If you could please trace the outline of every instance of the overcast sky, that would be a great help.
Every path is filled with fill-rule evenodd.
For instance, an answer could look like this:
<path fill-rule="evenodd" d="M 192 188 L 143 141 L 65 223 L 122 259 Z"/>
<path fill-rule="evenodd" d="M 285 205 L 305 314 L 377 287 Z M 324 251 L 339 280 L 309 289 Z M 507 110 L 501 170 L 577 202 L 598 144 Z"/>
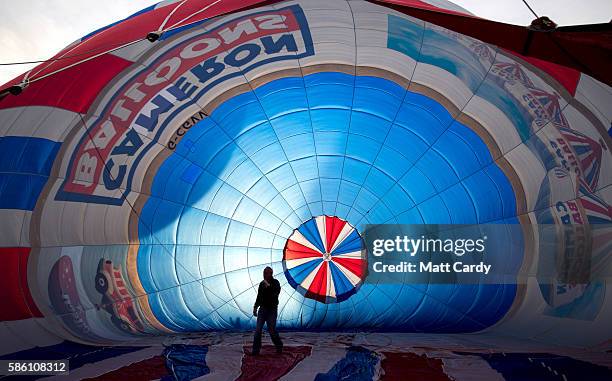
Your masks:
<path fill-rule="evenodd" d="M 0 63 L 47 59 L 67 45 L 92 31 L 125 17 L 157 2 L 152 0 L 0 0 L 0 8 L 3 16 L 0 22 Z M 546 15 L 560 25 L 569 25 L 608 22 L 612 19 L 612 0 L 527 0 L 538 15 Z M 503 22 L 527 26 L 534 17 L 521 0 L 455 0 L 454 2 L 477 16 Z M 15 66 L 0 66 L 0 83 L 4 83 L 29 69 L 34 65 L 19 65 Z"/>

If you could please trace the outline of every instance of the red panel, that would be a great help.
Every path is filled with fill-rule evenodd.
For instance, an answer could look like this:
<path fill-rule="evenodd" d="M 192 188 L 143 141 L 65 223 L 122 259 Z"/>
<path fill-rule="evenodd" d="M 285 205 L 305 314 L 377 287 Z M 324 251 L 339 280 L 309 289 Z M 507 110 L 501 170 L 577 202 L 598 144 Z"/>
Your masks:
<path fill-rule="evenodd" d="M 288 373 L 298 364 L 307 357 L 311 355 L 312 348 L 308 346 L 291 346 L 285 345 L 282 354 L 276 354 L 274 346 L 264 345 L 262 348 L 259 356 L 249 356 L 251 348 L 245 346 L 243 349 L 245 354 L 242 361 L 241 368 L 241 374 L 235 381 L 258 381 L 263 380 L 270 381 L 274 381 L 279 379 Z"/>
<path fill-rule="evenodd" d="M 361 278 L 363 274 L 363 270 L 364 264 L 363 260 L 359 259 L 349 258 L 342 258 L 334 257 L 332 261 L 342 266 L 357 276 Z"/>
<path fill-rule="evenodd" d="M 344 227 L 346 223 L 338 218 L 334 217 L 325 217 L 326 223 L 326 236 L 327 234 L 326 245 L 327 243 L 326 249 L 329 253 L 340 233 Z"/>
<path fill-rule="evenodd" d="M 381 379 L 387 381 L 400 380 L 416 380 L 439 381 L 450 381 L 450 378 L 444 372 L 442 360 L 435 358 L 430 358 L 425 355 L 419 355 L 412 353 L 383 352 L 384 357 L 380 365 L 384 371 L 384 377 Z"/>
<path fill-rule="evenodd" d="M 535 58 L 521 55 L 515 52 L 510 52 L 513 54 L 544 71 L 554 78 L 564 87 L 565 87 L 572 96 L 574 95 L 580 78 L 580 71 L 553 63 Z"/>
<path fill-rule="evenodd" d="M 33 105 L 57 107 L 76 112 L 85 113 L 106 84 L 119 73 L 133 63 L 113 55 L 107 54 L 65 70 L 42 80 L 32 83 L 18 96 L 8 95 L 0 100 L 0 109 L 14 107 Z"/>
<path fill-rule="evenodd" d="M 307 292 L 317 295 L 323 296 L 327 294 L 327 284 L 328 262 L 324 260 L 316 274 Z"/>
<path fill-rule="evenodd" d="M 395 4 L 404 6 L 417 8 L 439 12 L 458 15 L 472 17 L 476 17 L 471 15 L 461 12 L 440 8 L 422 1 L 418 0 L 381 0 L 381 2 L 386 3 Z"/>
<path fill-rule="evenodd" d="M 396 9 L 412 16 L 524 55 L 536 60 L 553 62 L 557 64 L 533 63 L 553 76 L 573 94 L 580 70 L 607 84 L 612 86 L 612 73 L 609 69 L 609 63 L 612 56 L 610 43 L 612 35 L 612 27 L 608 24 L 600 24 L 592 26 L 564 27 L 550 33 L 531 32 L 525 27 L 496 22 L 436 7 L 419 0 L 370 0 L 376 3 Z M 4 108 L 27 104 L 42 105 L 52 105 L 74 111 L 82 112 L 86 110 L 95 96 L 106 83 L 129 64 L 121 59 L 111 55 L 104 55 L 87 63 L 79 64 L 77 68 L 69 69 L 50 80 L 44 80 L 45 85 L 34 84 L 18 97 L 8 96 L 0 102 L 0 108 Z M 74 47 L 63 50 L 62 55 L 75 57 L 40 65 L 34 71 L 44 68 L 38 75 L 45 74 L 125 43 L 144 38 L 149 32 L 158 30 L 165 19 L 177 6 L 166 6 L 136 16 L 102 31 Z M 184 21 L 180 26 L 219 15 L 278 2 L 277 0 L 262 1 L 258 0 L 224 0 Z M 190 0 L 180 7 L 169 20 L 166 27 L 171 26 L 211 4 L 213 0 Z M 18 81 L 14 80 L 0 88 L 4 89 Z M 38 92 L 42 95 L 25 95 Z M 14 98 L 23 99 L 18 102 Z"/>
<path fill-rule="evenodd" d="M 34 317 L 42 317 L 41 313 L 35 304 L 30 293 L 27 280 L 27 264 L 30 252 L 30 248 L 19 247 L 21 248 L 0 248 L 0 260 L 2 264 L 0 266 L 0 321 L 11 321 L 28 319 Z"/>
<path fill-rule="evenodd" d="M 306 253 L 312 254 L 308 256 L 316 257 L 320 257 L 323 254 L 319 252 L 294 241 L 291 239 L 287 241 L 286 251 L 287 250 L 288 251 Z M 293 259 L 293 257 L 291 258 L 286 258 L 289 259 Z"/>
<path fill-rule="evenodd" d="M 165 363 L 165 356 L 155 356 L 155 357 L 137 362 L 106 373 L 97 377 L 83 379 L 90 381 L 117 381 L 130 380 L 134 381 L 139 380 L 151 380 L 163 378 L 165 376 L 169 376 Z"/>

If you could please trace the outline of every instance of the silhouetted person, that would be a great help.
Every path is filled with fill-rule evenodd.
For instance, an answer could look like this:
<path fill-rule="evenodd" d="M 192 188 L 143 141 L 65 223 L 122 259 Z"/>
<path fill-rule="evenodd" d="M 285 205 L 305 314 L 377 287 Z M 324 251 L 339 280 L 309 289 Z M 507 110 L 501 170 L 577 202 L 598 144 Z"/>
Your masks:
<path fill-rule="evenodd" d="M 259 354 L 261 347 L 262 332 L 264 323 L 267 324 L 267 328 L 278 353 L 282 353 L 283 344 L 276 329 L 277 311 L 279 302 L 278 298 L 281 289 L 279 281 L 273 278 L 273 271 L 271 267 L 266 267 L 263 272 L 263 281 L 259 284 L 257 296 L 253 309 L 253 315 L 257 317 L 257 323 L 254 338 L 252 354 L 257 355 Z"/>

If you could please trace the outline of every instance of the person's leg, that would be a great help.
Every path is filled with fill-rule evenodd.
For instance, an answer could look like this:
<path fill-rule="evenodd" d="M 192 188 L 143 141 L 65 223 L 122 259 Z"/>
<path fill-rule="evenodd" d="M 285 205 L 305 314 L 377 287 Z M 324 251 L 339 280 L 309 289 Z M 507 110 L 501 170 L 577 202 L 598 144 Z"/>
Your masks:
<path fill-rule="evenodd" d="M 266 321 L 266 314 L 263 308 L 260 307 L 258 313 L 255 333 L 254 336 L 252 354 L 255 355 L 259 354 L 261 348 L 262 334 L 263 326 Z"/>
<path fill-rule="evenodd" d="M 277 311 L 276 307 L 275 309 L 270 310 L 267 317 L 266 321 L 269 333 L 273 342 L 276 347 L 278 353 L 282 352 L 283 344 L 279 334 L 276 329 Z"/>

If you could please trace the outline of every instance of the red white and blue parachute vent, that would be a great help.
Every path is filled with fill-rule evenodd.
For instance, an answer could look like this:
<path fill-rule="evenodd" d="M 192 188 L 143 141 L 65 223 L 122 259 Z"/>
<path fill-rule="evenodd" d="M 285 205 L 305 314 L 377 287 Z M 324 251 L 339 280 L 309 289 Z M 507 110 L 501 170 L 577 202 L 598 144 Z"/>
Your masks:
<path fill-rule="evenodd" d="M 337 217 L 327 216 L 318 216 L 302 224 L 288 239 L 284 249 L 283 262 L 284 271 L 289 283 L 304 296 L 325 303 L 336 303 L 346 300 L 357 291 L 365 276 L 366 262 L 363 240 L 355 228 L 345 221 Z"/>

